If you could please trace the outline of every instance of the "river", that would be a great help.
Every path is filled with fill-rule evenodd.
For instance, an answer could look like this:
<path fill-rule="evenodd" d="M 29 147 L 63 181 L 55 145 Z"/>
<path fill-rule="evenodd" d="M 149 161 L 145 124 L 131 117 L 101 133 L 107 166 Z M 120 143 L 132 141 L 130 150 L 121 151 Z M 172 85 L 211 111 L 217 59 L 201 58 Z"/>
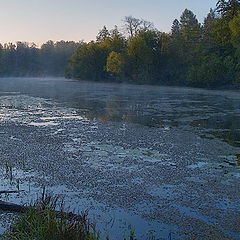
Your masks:
<path fill-rule="evenodd" d="M 240 217 L 239 211 L 240 201 L 239 195 L 240 167 L 240 91 L 217 91 L 185 88 L 103 83 L 83 82 L 61 78 L 1 78 L 0 83 L 0 190 L 21 188 L 24 192 L 18 194 L 2 195 L 1 199 L 17 203 L 28 204 L 41 195 L 41 189 L 46 186 L 47 191 L 64 197 L 66 206 L 77 212 L 88 210 L 88 215 L 101 231 L 103 238 L 109 231 L 111 239 L 123 239 L 124 231 L 128 236 L 130 229 L 134 228 L 137 239 L 151 239 L 152 233 L 158 239 L 239 239 L 240 233 L 239 221 Z M 0 211 L 0 232 L 5 230 L 5 219 L 10 216 Z M 9 179 L 6 169 L 6 164 L 13 167 L 13 178 Z"/>

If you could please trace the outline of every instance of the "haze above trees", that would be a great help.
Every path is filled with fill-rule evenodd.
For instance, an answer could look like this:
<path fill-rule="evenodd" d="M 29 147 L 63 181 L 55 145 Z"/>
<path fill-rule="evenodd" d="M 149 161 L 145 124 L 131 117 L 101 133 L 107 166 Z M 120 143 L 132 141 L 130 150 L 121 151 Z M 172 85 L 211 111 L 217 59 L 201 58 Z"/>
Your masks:
<path fill-rule="evenodd" d="M 49 41 L 43 45 L 38 49 L 34 43 L 30 44 L 25 42 L 18 42 L 15 44 L 9 43 L 3 45 L 5 46 L 0 45 L 0 77 L 13 76 L 17 77 L 26 76 L 63 76 L 67 61 L 80 45 L 84 43 L 80 42 L 77 43 L 72 41 L 68 42 L 64 41 L 55 42 Z"/>

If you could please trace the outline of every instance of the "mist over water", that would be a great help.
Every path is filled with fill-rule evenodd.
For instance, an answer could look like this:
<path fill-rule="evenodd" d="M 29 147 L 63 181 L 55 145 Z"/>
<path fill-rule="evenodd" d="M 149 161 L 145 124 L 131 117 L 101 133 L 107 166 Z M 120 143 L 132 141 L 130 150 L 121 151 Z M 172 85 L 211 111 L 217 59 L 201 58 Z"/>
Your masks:
<path fill-rule="evenodd" d="M 4 162 L 11 162 L 14 167 L 15 179 L 21 179 L 21 188 L 26 189 L 25 194 L 18 196 L 10 196 L 10 200 L 21 203 L 30 202 L 44 185 L 55 194 L 60 194 L 66 197 L 66 204 L 81 210 L 85 207 L 89 209 L 89 216 L 99 222 L 99 228 L 109 231 L 118 240 L 128 228 L 130 223 L 134 226 L 139 238 L 151 230 L 156 231 L 156 236 L 166 238 L 171 231 L 176 238 L 205 236 L 223 239 L 237 239 L 239 228 L 236 220 L 240 216 L 235 212 L 240 203 L 238 185 L 240 173 L 239 160 L 240 148 L 240 93 L 232 91 L 214 91 L 185 88 L 85 82 L 81 82 L 62 78 L 0 78 L 0 152 L 3 157 L 0 174 L 3 189 L 17 187 L 10 184 L 4 173 Z M 22 166 L 22 158 L 26 167 Z"/>
<path fill-rule="evenodd" d="M 9 78 L 5 79 L 1 79 L 1 85 L 2 93 L 7 92 L 25 94 L 53 100 L 63 106 L 75 108 L 80 114 L 90 119 L 98 119 L 104 121 L 114 121 L 130 123 L 138 123 L 142 125 L 154 127 L 176 126 L 193 128 L 202 130 L 202 136 L 210 134 L 218 138 L 225 140 L 230 144 L 239 146 L 240 136 L 240 131 L 238 127 L 240 122 L 240 94 L 236 91 L 214 91 L 198 89 L 170 87 L 142 86 L 123 84 L 98 83 L 86 82 L 80 82 L 72 80 L 67 80 L 63 78 L 16 78 L 14 79 Z"/>

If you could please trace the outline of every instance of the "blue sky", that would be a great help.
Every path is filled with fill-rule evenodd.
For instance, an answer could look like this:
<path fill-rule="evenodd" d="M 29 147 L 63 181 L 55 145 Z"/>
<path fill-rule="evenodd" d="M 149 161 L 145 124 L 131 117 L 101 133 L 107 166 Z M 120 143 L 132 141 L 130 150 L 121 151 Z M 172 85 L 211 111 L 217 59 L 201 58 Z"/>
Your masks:
<path fill-rule="evenodd" d="M 169 32 L 173 21 L 176 17 L 178 20 L 185 7 L 191 10 L 196 14 L 199 21 L 202 22 L 210 9 L 215 7 L 217 0 L 127 0 L 0 0 L 0 43 L 22 41 L 33 42 L 40 44 L 50 39 L 55 41 L 58 40 L 73 40 L 77 41 L 82 40 L 88 41 L 93 40 L 100 29 L 105 25 L 110 29 L 115 25 L 122 26 L 123 24 L 121 20 L 126 16 L 132 15 L 137 18 L 141 18 L 153 22 L 156 28 L 162 31 Z"/>

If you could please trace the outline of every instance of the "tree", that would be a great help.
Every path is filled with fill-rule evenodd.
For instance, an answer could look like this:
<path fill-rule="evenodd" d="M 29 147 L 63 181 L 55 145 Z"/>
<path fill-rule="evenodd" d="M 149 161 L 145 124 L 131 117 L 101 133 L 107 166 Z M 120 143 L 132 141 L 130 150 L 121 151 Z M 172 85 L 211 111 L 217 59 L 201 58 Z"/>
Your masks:
<path fill-rule="evenodd" d="M 59 41 L 55 43 L 54 43 L 53 62 L 53 74 L 56 75 L 62 75 L 64 74 L 64 70 L 66 66 L 67 61 L 72 55 L 76 50 L 79 45 L 83 44 L 83 42 L 78 42 L 78 43 L 71 41 Z"/>
<path fill-rule="evenodd" d="M 48 41 L 41 46 L 41 54 L 40 54 L 42 66 L 44 76 L 45 75 L 55 75 L 54 64 L 55 55 L 55 51 L 54 42 L 50 40 L 51 41 Z"/>
<path fill-rule="evenodd" d="M 85 79 L 98 81 L 105 78 L 105 73 L 106 75 L 105 69 L 107 58 L 109 51 L 107 48 L 103 47 L 98 43 L 96 43 L 92 41 L 93 42 L 87 43 L 89 44 L 80 45 L 69 61 L 65 72 L 65 76 L 70 78 L 72 77 L 80 79 Z"/>
<path fill-rule="evenodd" d="M 101 43 L 107 40 L 108 40 L 109 36 L 110 36 L 109 32 L 106 27 L 107 26 L 103 26 L 103 27 L 99 32 L 96 38 L 96 41 L 99 43 Z"/>
<path fill-rule="evenodd" d="M 232 19 L 236 14 L 237 16 L 238 11 L 240 11 L 240 0 L 227 0 L 229 1 L 223 0 L 219 0 L 217 3 L 217 9 L 216 7 L 217 12 L 218 12 L 225 18 Z"/>
<path fill-rule="evenodd" d="M 229 25 L 231 32 L 231 41 L 236 50 L 235 53 L 236 62 L 237 76 L 235 80 L 235 84 L 236 84 L 240 85 L 240 12 L 239 10 L 238 15 L 234 16 L 234 18 L 230 21 Z"/>
<path fill-rule="evenodd" d="M 203 34 L 206 35 L 212 32 L 214 27 L 214 25 L 216 22 L 216 16 L 215 12 L 211 7 L 210 11 L 207 16 L 204 20 L 203 27 Z"/>
<path fill-rule="evenodd" d="M 150 22 L 142 19 L 138 19 L 131 16 L 126 16 L 123 21 L 124 23 L 125 30 L 129 35 L 130 38 L 134 37 L 138 32 L 144 30 L 142 31 L 152 30 L 153 28 L 153 24 Z"/>
<path fill-rule="evenodd" d="M 176 35 L 179 34 L 180 30 L 180 23 L 176 18 L 173 22 L 171 29 L 171 31 L 172 35 Z"/>
<path fill-rule="evenodd" d="M 198 65 L 191 65 L 187 73 L 188 84 L 191 86 L 198 87 L 214 87 L 225 86 L 229 84 L 233 85 L 236 79 L 236 71 L 235 66 L 234 59 L 230 56 L 223 57 L 217 53 L 205 56 L 200 60 Z"/>
<path fill-rule="evenodd" d="M 67 64 L 67 60 L 71 57 L 78 47 L 78 46 L 83 44 L 83 42 L 78 42 L 78 43 L 71 41 L 61 41 L 57 42 L 49 41 L 48 42 L 42 45 L 40 51 L 41 49 L 40 54 L 42 67 L 42 71 L 44 75 L 48 75 L 61 76 L 64 74 L 64 70 Z"/>
<path fill-rule="evenodd" d="M 110 53 L 107 59 L 106 69 L 107 71 L 108 72 L 112 74 L 118 75 L 123 72 L 124 66 L 124 61 L 123 56 L 119 53 L 117 53 L 113 51 L 113 52 Z"/>
<path fill-rule="evenodd" d="M 16 45 L 11 43 L 7 43 L 9 44 L 4 44 L 3 51 L 2 69 L 2 75 L 5 76 L 14 76 L 14 72 L 16 67 Z"/>
<path fill-rule="evenodd" d="M 132 73 L 131 74 L 134 79 L 138 78 L 138 80 L 147 83 L 145 82 L 150 82 L 153 80 L 155 71 L 158 66 L 157 62 L 161 59 L 157 57 L 161 56 L 161 46 L 159 40 L 159 36 L 158 32 L 151 30 L 145 31 L 143 30 L 138 32 L 129 42 L 128 47 L 128 54 L 131 60 L 131 64 L 132 68 L 131 69 Z"/>
<path fill-rule="evenodd" d="M 123 20 L 125 24 L 125 29 L 128 33 L 131 39 L 135 34 L 136 34 L 139 29 L 140 31 L 140 27 L 142 23 L 143 22 L 139 19 L 135 18 L 131 16 L 126 16 L 124 20 Z"/>
<path fill-rule="evenodd" d="M 217 47 L 217 44 L 216 37 L 218 34 L 216 31 L 219 20 L 216 15 L 215 11 L 212 9 L 210 9 L 210 11 L 207 16 L 204 20 L 202 31 L 202 44 L 204 44 L 207 51 L 209 50 Z"/>
<path fill-rule="evenodd" d="M 107 37 L 101 40 L 103 41 L 99 42 L 102 47 L 108 48 L 110 52 L 112 51 L 120 53 L 122 53 L 126 52 L 126 40 L 122 34 L 118 31 L 118 27 L 116 25 L 115 28 L 110 31 L 110 33 L 108 33 Z"/>
<path fill-rule="evenodd" d="M 110 31 L 109 44 L 109 49 L 110 47 L 111 51 L 114 51 L 118 53 L 125 53 L 126 51 L 126 44 L 127 46 L 126 40 L 122 34 L 119 31 L 117 26 L 115 26 L 115 28 Z"/>
<path fill-rule="evenodd" d="M 180 18 L 180 30 L 184 37 L 186 41 L 193 42 L 199 41 L 200 40 L 201 32 L 201 26 L 196 17 L 197 16 L 193 14 L 193 12 L 187 9 L 185 9 Z"/>
<path fill-rule="evenodd" d="M 233 44 L 236 48 L 240 48 L 240 12 L 239 10 L 238 15 L 234 16 L 234 18 L 229 22 L 229 26 L 231 31 L 231 40 Z"/>
<path fill-rule="evenodd" d="M 3 57 L 3 47 L 1 43 L 0 46 L 0 77 L 3 73 L 4 66 Z"/>

